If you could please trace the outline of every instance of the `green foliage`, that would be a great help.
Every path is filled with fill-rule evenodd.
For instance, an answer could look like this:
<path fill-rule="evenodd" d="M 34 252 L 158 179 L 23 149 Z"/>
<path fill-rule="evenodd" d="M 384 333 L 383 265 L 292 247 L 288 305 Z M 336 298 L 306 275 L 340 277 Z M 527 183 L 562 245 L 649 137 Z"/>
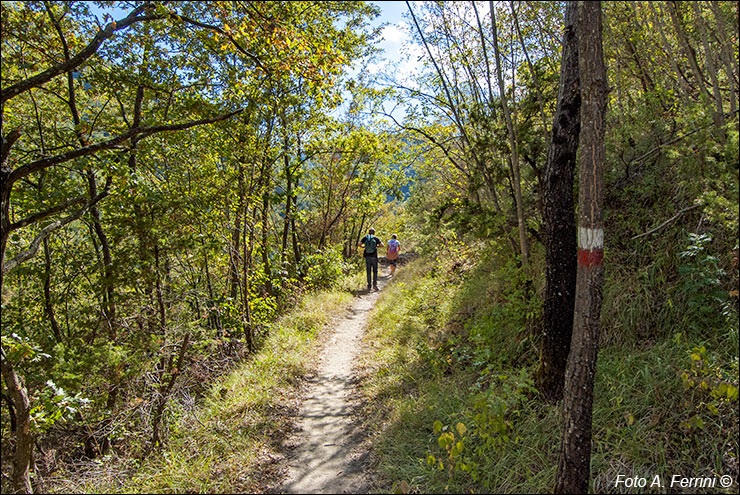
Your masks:
<path fill-rule="evenodd" d="M 426 464 L 441 469 L 446 467 L 450 478 L 458 471 L 467 474 L 473 482 L 481 488 L 491 490 L 490 479 L 483 477 L 487 472 L 489 459 L 500 457 L 509 447 L 509 442 L 518 443 L 522 440 L 517 433 L 522 413 L 522 405 L 536 392 L 533 383 L 526 370 L 522 369 L 519 375 L 513 376 L 502 375 L 488 376 L 490 369 L 481 374 L 489 380 L 489 387 L 484 391 L 470 395 L 471 409 L 460 413 L 467 423 L 457 422 L 454 429 L 437 420 L 433 425 L 434 434 L 439 435 L 437 441 L 439 446 L 446 454 L 446 460 L 439 459 L 430 452 L 426 457 Z"/>
<path fill-rule="evenodd" d="M 732 410 L 732 402 L 738 402 L 738 385 L 737 368 L 734 377 L 718 366 L 709 365 L 706 346 L 693 347 L 690 356 L 692 365 L 689 370 L 681 372 L 681 379 L 685 395 L 685 402 L 688 406 L 687 415 L 691 417 L 685 421 L 681 422 L 680 427 L 689 434 L 696 429 L 704 429 L 705 420 L 701 419 L 709 413 L 712 417 L 727 416 L 727 410 Z"/>
<path fill-rule="evenodd" d="M 90 400 L 83 397 L 78 393 L 73 396 L 68 395 L 63 388 L 57 386 L 52 380 L 48 380 L 45 387 L 41 392 L 38 397 L 34 397 L 35 406 L 30 411 L 31 423 L 33 431 L 37 433 L 46 431 L 56 423 L 71 418 L 81 409 L 89 405 Z"/>
<path fill-rule="evenodd" d="M 488 311 L 479 313 L 478 317 L 469 323 L 470 338 L 477 351 L 477 360 L 487 363 L 499 363 L 514 359 L 520 362 L 526 359 L 527 354 L 530 359 L 534 358 L 533 354 L 528 355 L 532 342 L 533 336 L 521 331 L 532 327 L 541 315 L 541 300 L 532 295 L 532 280 L 513 260 L 509 260 L 493 275 L 496 280 L 505 281 L 504 289 L 497 299 L 496 303 L 489 306 Z M 500 341 L 510 339 L 510 343 L 504 352 L 500 347 Z M 509 339 L 501 338 L 509 335 Z"/>
<path fill-rule="evenodd" d="M 122 459 L 147 451 L 153 414 L 160 400 L 165 400 L 161 431 L 163 443 L 184 413 L 175 405 L 185 397 L 201 397 L 210 379 L 246 356 L 248 340 L 254 349 L 265 343 L 276 321 L 306 291 L 342 283 L 345 268 L 336 249 L 322 250 L 338 241 L 330 236 L 345 231 L 358 209 L 344 210 L 348 197 L 366 195 L 358 207 L 378 208 L 383 199 L 377 191 L 389 188 L 382 163 L 391 147 L 381 133 L 355 128 L 348 139 L 340 138 L 349 127 L 330 115 L 339 105 L 346 69 L 368 52 L 373 30 L 365 23 L 378 12 L 371 4 L 277 2 L 252 5 L 192 2 L 121 5 L 114 17 L 141 8 L 141 19 L 117 30 L 83 63 L 3 102 L 3 129 L 23 131 L 2 166 L 17 172 L 43 156 L 61 160 L 4 183 L 11 201 L 2 222 L 32 221 L 12 231 L 4 257 L 6 263 L 29 247 L 42 229 L 70 215 L 110 181 L 109 194 L 78 218 L 51 233 L 36 255 L 2 275 L 2 346 L 26 385 L 31 400 L 38 445 L 56 450 L 60 466 L 80 458 L 83 442 L 107 446 Z M 2 91 L 78 54 L 113 18 L 108 13 L 100 26 L 98 9 L 88 2 L 2 2 Z M 337 155 L 358 153 L 339 165 L 350 184 L 343 201 L 332 201 L 322 214 L 340 217 L 325 240 L 315 229 L 313 198 L 319 194 L 309 170 L 331 153 L 320 149 L 326 133 L 334 133 Z M 296 325 L 310 335 L 331 309 L 324 307 L 296 320 Z M 2 417 L 3 473 L 9 469 L 12 434 L 5 408 Z M 151 132 L 120 140 L 132 127 L 159 128 L 173 125 L 187 128 L 176 132 Z M 191 338 L 180 370 L 172 369 L 185 334 Z M 61 155 L 90 145 L 99 151 L 68 160 Z M 192 124 L 240 109 L 240 113 L 213 125 Z M 160 397 L 172 379 L 171 397 Z M 101 10 L 110 10 L 114 4 L 103 1 Z M 319 248 L 320 255 L 301 258 Z M 74 197 L 79 201 L 57 208 Z M 348 173 L 354 165 L 361 174 Z M 289 244 L 283 251 L 283 233 Z"/>
<path fill-rule="evenodd" d="M 311 255 L 304 257 L 303 262 L 306 274 L 305 280 L 309 288 L 328 288 L 334 285 L 339 278 L 343 275 L 344 269 L 344 265 L 339 248 L 335 247 L 318 251 Z"/>
<path fill-rule="evenodd" d="M 737 315 L 729 300 L 728 292 L 721 288 L 721 281 L 725 274 L 724 270 L 719 267 L 719 259 L 707 253 L 707 249 L 712 240 L 711 235 L 690 234 L 688 247 L 678 255 L 683 259 L 678 271 L 681 276 L 676 295 L 681 299 L 684 325 L 698 332 L 709 332 L 732 324 Z M 716 314 L 721 314 L 724 318 L 718 319 Z"/>

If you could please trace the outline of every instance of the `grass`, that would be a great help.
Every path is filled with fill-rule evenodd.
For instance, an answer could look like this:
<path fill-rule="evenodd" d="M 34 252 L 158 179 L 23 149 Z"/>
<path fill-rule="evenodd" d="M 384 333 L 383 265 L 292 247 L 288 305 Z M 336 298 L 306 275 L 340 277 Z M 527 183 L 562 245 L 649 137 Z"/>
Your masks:
<path fill-rule="evenodd" d="M 366 341 L 362 387 L 367 403 L 367 427 L 376 432 L 375 455 L 383 489 L 390 492 L 441 493 L 550 493 L 555 481 L 561 430 L 560 407 L 543 404 L 527 388 L 538 358 L 528 342 L 538 315 L 522 318 L 521 286 L 503 261 L 491 255 L 467 267 L 452 260 L 444 262 L 421 259 L 399 270 L 396 278 L 386 287 L 373 314 Z M 615 486 L 616 475 L 649 477 L 658 474 L 666 484 L 673 474 L 696 477 L 729 474 L 737 480 L 738 430 L 738 401 L 712 398 L 720 382 L 738 386 L 737 330 L 724 327 L 719 319 L 714 332 L 678 332 L 676 328 L 651 328 L 649 340 L 637 336 L 648 329 L 604 329 L 610 333 L 599 353 L 593 413 L 592 490 L 603 494 L 630 490 Z M 446 432 L 464 444 L 461 453 L 452 454 L 437 441 Z M 502 411 L 500 418 L 504 433 L 496 433 L 497 411 Z M 618 308 L 612 308 L 609 321 L 618 322 Z M 605 287 L 605 294 L 619 294 L 618 287 Z M 702 345 L 707 349 L 698 361 L 694 358 Z M 455 431 L 457 423 L 466 425 L 464 434 Z M 488 414 L 488 423 L 479 421 L 481 412 Z M 694 385 L 687 385 L 684 374 L 694 379 Z M 443 429 L 434 431 L 437 420 Z M 636 311 L 634 303 L 625 312 Z M 611 279 L 624 282 L 623 275 Z"/>
<path fill-rule="evenodd" d="M 322 339 L 322 330 L 349 306 L 353 298 L 351 292 L 361 288 L 363 273 L 344 278 L 336 289 L 307 295 L 296 308 L 276 323 L 259 351 L 210 386 L 204 398 L 196 408 L 190 409 L 175 399 L 169 405 L 169 438 L 162 451 L 140 462 L 129 459 L 106 458 L 101 461 L 108 469 L 89 469 L 81 482 L 63 481 L 64 475 L 58 476 L 54 491 L 136 493 L 212 493 L 261 492 L 279 477 L 277 464 L 281 456 L 281 445 L 292 430 L 292 416 L 296 413 L 303 379 L 313 368 Z"/>

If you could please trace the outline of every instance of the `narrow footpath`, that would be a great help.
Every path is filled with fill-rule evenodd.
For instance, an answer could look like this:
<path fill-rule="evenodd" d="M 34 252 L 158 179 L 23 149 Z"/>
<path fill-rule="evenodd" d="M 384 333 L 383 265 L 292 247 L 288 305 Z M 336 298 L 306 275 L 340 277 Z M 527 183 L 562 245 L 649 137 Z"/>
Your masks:
<path fill-rule="evenodd" d="M 295 447 L 288 460 L 289 467 L 287 477 L 278 491 L 288 493 L 366 493 L 372 489 L 367 469 L 368 457 L 367 449 L 362 444 L 365 437 L 353 413 L 357 403 L 355 364 L 362 342 L 369 313 L 379 297 L 380 291 L 362 291 L 353 305 L 348 316 L 338 321 L 331 335 L 327 338 L 316 374 L 309 379 L 309 387 L 299 413 L 297 435 L 289 443 Z M 381 291 L 389 278 L 386 267 L 380 266 L 378 284 Z"/>

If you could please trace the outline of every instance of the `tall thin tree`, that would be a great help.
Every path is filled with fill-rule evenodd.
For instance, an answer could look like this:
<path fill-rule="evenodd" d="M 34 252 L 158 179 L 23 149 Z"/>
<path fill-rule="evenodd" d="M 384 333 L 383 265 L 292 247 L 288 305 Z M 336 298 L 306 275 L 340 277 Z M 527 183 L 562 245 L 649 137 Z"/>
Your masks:
<path fill-rule="evenodd" d="M 604 275 L 603 256 L 604 239 L 602 219 L 603 199 L 603 178 L 605 155 L 604 139 L 606 100 L 606 73 L 604 64 L 602 44 L 601 2 L 578 2 L 578 25 L 579 72 L 581 85 L 581 128 L 579 140 L 580 156 L 579 164 L 578 259 L 574 321 L 571 349 L 567 366 L 563 404 L 563 428 L 555 489 L 555 493 L 587 493 L 590 474 L 593 390 L 600 329 L 600 316 Z"/>
<path fill-rule="evenodd" d="M 538 389 L 547 401 L 556 402 L 562 398 L 562 391 L 572 332 L 576 277 L 576 231 L 573 194 L 574 174 L 580 127 L 580 99 L 578 56 L 578 41 L 576 29 L 576 2 L 570 1 L 566 7 L 560 78 L 556 111 L 553 121 L 543 183 L 543 213 L 546 254 L 546 283 L 543 319 L 543 336 L 540 354 L 540 362 L 536 377 Z"/>

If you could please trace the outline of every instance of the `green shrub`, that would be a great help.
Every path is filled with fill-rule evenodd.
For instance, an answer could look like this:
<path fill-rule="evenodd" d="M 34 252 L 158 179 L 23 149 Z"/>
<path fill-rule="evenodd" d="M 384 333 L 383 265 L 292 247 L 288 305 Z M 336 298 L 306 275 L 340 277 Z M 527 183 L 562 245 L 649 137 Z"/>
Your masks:
<path fill-rule="evenodd" d="M 306 275 L 305 280 L 308 287 L 312 289 L 317 288 L 329 288 L 343 275 L 344 265 L 340 250 L 337 246 L 317 251 L 313 254 L 306 256 L 302 261 Z"/>

